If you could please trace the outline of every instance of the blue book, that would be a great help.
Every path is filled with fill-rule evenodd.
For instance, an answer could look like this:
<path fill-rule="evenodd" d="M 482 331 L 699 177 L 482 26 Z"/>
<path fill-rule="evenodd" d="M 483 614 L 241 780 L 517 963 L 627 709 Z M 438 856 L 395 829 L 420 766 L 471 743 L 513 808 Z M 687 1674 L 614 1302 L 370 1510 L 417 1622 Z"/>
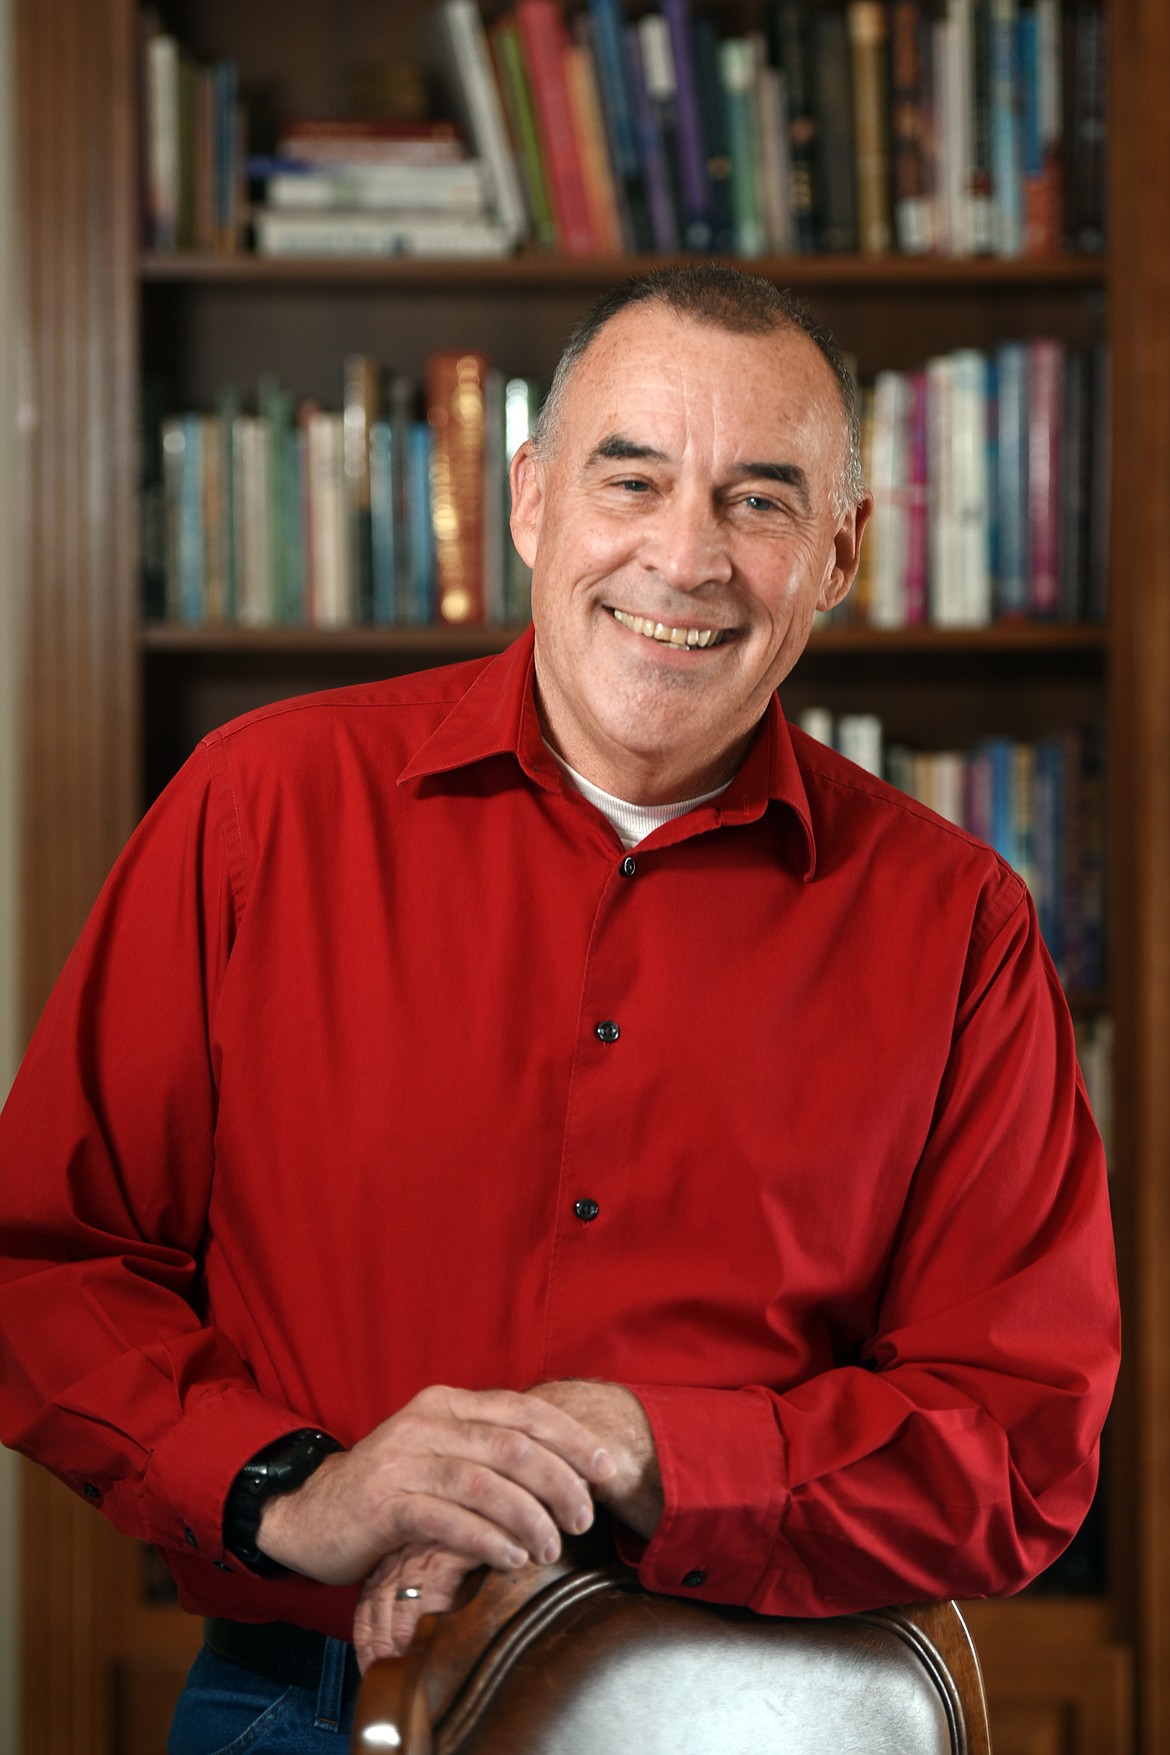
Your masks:
<path fill-rule="evenodd" d="M 1014 342 L 1002 344 L 995 354 L 997 389 L 996 498 L 998 539 L 995 581 L 995 610 L 1000 616 L 1027 615 L 1029 605 L 1028 514 L 1028 441 L 1027 344 Z"/>
<path fill-rule="evenodd" d="M 435 568 L 431 486 L 430 482 L 433 435 L 428 421 L 417 420 L 410 423 L 407 440 L 407 456 L 405 460 L 405 538 L 408 557 L 409 587 L 407 618 L 412 624 L 421 625 L 433 622 L 435 615 Z"/>
<path fill-rule="evenodd" d="M 395 515 L 396 479 L 394 460 L 394 429 L 390 421 L 375 421 L 370 428 L 370 476 L 373 596 L 372 611 L 374 625 L 391 625 L 397 620 L 397 562 L 398 534 Z"/>
<path fill-rule="evenodd" d="M 601 103 L 614 173 L 622 186 L 631 229 L 629 247 L 636 252 L 648 251 L 653 245 L 641 158 L 633 112 L 624 37 L 625 23 L 621 0 L 588 0 L 593 27 L 593 44 Z"/>
<path fill-rule="evenodd" d="M 1022 194 L 1017 123 L 1017 106 L 1019 91 L 1018 60 L 1018 21 L 1016 0 L 992 0 L 991 25 L 991 79 L 990 102 L 993 215 L 993 242 L 996 253 L 1007 258 L 1022 254 Z"/>
<path fill-rule="evenodd" d="M 180 619 L 187 624 L 201 624 L 205 618 L 204 482 L 203 444 L 204 438 L 202 418 L 196 414 L 187 414 L 182 419 L 183 450 L 180 484 L 178 550 Z"/>
<path fill-rule="evenodd" d="M 1016 827 L 1014 741 L 1010 738 L 1001 736 L 984 739 L 979 746 L 989 760 L 991 802 L 990 843 L 998 854 L 1010 864 L 1014 862 L 1016 847 Z"/>
<path fill-rule="evenodd" d="M 675 206 L 665 147 L 660 130 L 658 116 L 651 101 L 644 74 L 641 40 L 637 26 L 628 26 L 624 35 L 632 101 L 649 208 L 652 248 L 661 253 L 673 255 L 679 248 Z"/>
<path fill-rule="evenodd" d="M 696 44 L 688 0 L 662 0 L 662 10 L 669 27 L 676 83 L 679 163 L 685 220 L 685 242 L 688 250 L 711 250 L 714 236 L 708 175 L 708 154 L 696 67 Z"/>

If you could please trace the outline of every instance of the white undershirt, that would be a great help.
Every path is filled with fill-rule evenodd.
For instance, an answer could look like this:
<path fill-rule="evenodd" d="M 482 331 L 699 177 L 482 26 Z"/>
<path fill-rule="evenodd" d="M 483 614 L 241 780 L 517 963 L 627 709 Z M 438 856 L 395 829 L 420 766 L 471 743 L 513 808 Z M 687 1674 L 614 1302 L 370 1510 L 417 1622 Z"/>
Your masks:
<path fill-rule="evenodd" d="M 730 780 L 715 789 L 685 800 L 661 805 L 639 805 L 616 797 L 604 791 L 575 771 L 546 743 L 559 768 L 581 794 L 603 814 L 617 833 L 626 849 L 631 849 L 660 826 L 716 798 L 728 788 Z"/>

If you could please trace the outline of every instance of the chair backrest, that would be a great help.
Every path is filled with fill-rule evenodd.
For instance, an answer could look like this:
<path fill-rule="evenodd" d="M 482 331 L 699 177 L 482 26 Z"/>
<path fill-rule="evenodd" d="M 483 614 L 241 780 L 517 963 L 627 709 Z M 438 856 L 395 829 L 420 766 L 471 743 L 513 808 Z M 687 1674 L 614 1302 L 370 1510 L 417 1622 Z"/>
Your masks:
<path fill-rule="evenodd" d="M 408 1654 L 370 1667 L 359 1696 L 353 1750 L 399 1750 L 404 1755 L 678 1755 L 690 1749 L 706 1755 L 990 1755 L 986 1711 L 977 1659 L 961 1615 L 950 1602 L 894 1608 L 823 1620 L 780 1619 L 650 1594 L 616 1561 L 574 1567 L 568 1558 L 556 1567 L 482 1578 L 475 1592 L 447 1615 L 426 1617 Z"/>

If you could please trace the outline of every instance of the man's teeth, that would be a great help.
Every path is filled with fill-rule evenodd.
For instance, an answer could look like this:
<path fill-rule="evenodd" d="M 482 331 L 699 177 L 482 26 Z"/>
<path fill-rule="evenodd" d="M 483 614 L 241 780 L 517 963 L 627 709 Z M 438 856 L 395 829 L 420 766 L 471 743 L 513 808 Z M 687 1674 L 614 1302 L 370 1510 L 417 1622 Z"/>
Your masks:
<path fill-rule="evenodd" d="M 701 629 L 673 627 L 615 609 L 611 612 L 620 624 L 633 632 L 676 647 L 706 648 L 720 641 L 723 630 L 712 628 Z"/>

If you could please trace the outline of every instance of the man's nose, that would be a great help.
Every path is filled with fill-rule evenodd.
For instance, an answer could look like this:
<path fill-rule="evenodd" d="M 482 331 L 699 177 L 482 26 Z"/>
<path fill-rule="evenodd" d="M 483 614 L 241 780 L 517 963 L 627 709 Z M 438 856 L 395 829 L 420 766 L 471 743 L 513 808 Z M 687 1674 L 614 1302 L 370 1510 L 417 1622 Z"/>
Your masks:
<path fill-rule="evenodd" d="M 680 590 L 696 590 L 711 583 L 726 583 L 732 572 L 727 530 L 718 510 L 705 495 L 695 492 L 670 496 L 654 519 L 642 545 L 641 558 L 643 565 L 661 575 L 669 585 Z"/>

